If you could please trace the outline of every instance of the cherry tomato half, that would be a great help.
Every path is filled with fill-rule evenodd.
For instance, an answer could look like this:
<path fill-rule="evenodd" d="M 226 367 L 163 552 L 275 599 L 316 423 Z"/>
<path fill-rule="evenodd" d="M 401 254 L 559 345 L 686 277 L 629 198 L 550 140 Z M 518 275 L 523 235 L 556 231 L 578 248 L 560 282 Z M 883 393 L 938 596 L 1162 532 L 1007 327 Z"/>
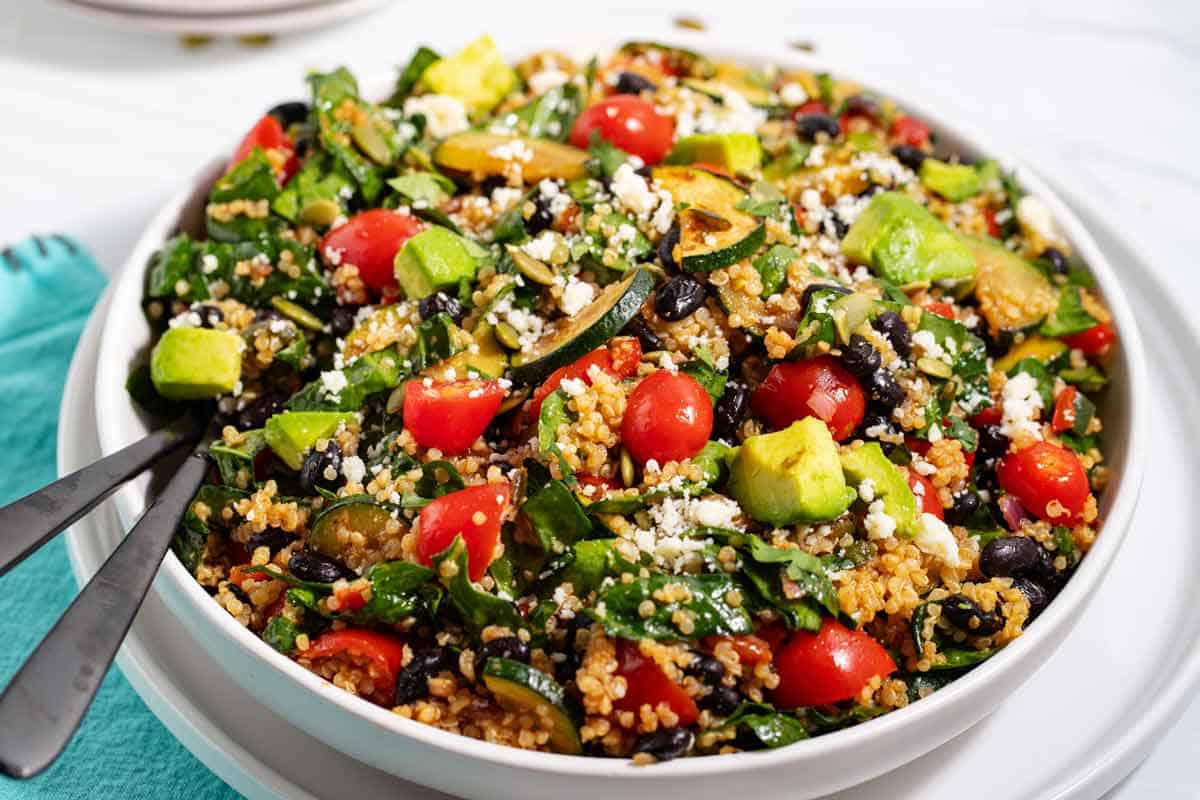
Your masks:
<path fill-rule="evenodd" d="M 773 428 L 781 429 L 804 417 L 815 416 L 827 424 L 835 440 L 841 441 L 849 437 L 862 421 L 866 406 L 865 395 L 857 379 L 832 356 L 824 355 L 810 359 L 775 364 L 752 398 L 752 407 L 755 413 L 765 418 Z"/>
<path fill-rule="evenodd" d="M 1057 523 L 1074 524 L 1078 522 L 1090 491 L 1087 475 L 1075 453 L 1064 447 L 1047 442 L 1038 442 L 1002 458 L 996 470 L 997 479 L 1004 491 L 1014 496 L 1027 511 L 1040 519 Z M 1062 508 L 1050 509 L 1055 503 Z"/>
<path fill-rule="evenodd" d="M 679 726 L 686 727 L 695 722 L 699 715 L 697 705 L 682 687 L 671 680 L 654 660 L 643 655 L 637 643 L 622 639 L 617 641 L 618 675 L 625 677 L 627 684 L 626 694 L 614 702 L 614 706 L 621 710 L 637 712 L 644 704 L 653 708 L 664 702 L 679 718 Z"/>
<path fill-rule="evenodd" d="M 900 144 L 904 144 L 918 148 L 924 148 L 930 142 L 930 129 L 926 124 L 917 118 L 905 115 L 899 115 L 893 121 L 890 131 L 892 137 Z"/>
<path fill-rule="evenodd" d="M 373 209 L 359 213 L 340 226 L 328 232 L 321 244 L 320 252 L 327 260 L 334 259 L 340 264 L 351 264 L 357 267 L 361 280 L 376 293 L 395 285 L 394 264 L 396 254 L 407 240 L 422 229 L 423 225 L 415 216 L 386 209 Z"/>
<path fill-rule="evenodd" d="M 911 468 L 907 468 L 906 473 L 907 482 L 917 501 L 919 512 L 932 514 L 938 518 L 944 520 L 944 511 L 934 486 L 928 479 Z"/>
<path fill-rule="evenodd" d="M 1116 332 L 1110 323 L 1105 322 L 1096 325 L 1079 333 L 1063 337 L 1063 341 L 1071 348 L 1077 348 L 1088 356 L 1098 357 L 1106 355 L 1116 339 Z"/>
<path fill-rule="evenodd" d="M 988 235 L 994 238 L 1000 238 L 1001 234 L 1001 230 L 996 218 L 996 212 L 992 209 L 985 209 L 983 214 L 987 227 Z"/>
<path fill-rule="evenodd" d="M 682 372 L 658 370 L 642 381 L 629 396 L 622 422 L 622 439 L 632 458 L 643 464 L 652 459 L 660 464 L 692 457 L 704 447 L 712 432 L 713 422 L 712 402 L 707 392 L 694 378 Z"/>
<path fill-rule="evenodd" d="M 630 337 L 619 337 L 610 341 L 607 347 L 597 348 L 574 362 L 556 370 L 534 391 L 529 408 L 529 417 L 536 419 L 545 398 L 559 387 L 564 379 L 579 379 L 591 386 L 590 369 L 593 365 L 618 378 L 625 378 L 634 374 L 641 359 L 641 347 L 637 339 Z"/>
<path fill-rule="evenodd" d="M 448 549 L 457 536 L 462 536 L 467 549 L 469 578 L 473 581 L 481 580 L 494 557 L 496 546 L 500 540 L 501 524 L 511 499 L 511 487 L 507 482 L 468 487 L 436 498 L 424 507 L 420 513 L 417 546 L 418 559 L 425 565 L 432 566 L 432 557 Z"/>
<path fill-rule="evenodd" d="M 406 385 L 403 406 L 403 424 L 419 445 L 429 448 L 436 448 L 449 455 L 464 453 L 476 441 L 497 413 L 506 393 L 498 381 L 465 380 L 427 386 L 420 380 L 412 380 Z"/>
<path fill-rule="evenodd" d="M 731 636 L 709 636 L 702 641 L 706 649 L 714 651 L 720 643 L 728 641 L 738 655 L 740 662 L 744 664 L 750 664 L 769 663 L 772 658 L 772 645 L 765 639 L 752 634 Z"/>
<path fill-rule="evenodd" d="M 280 122 L 274 116 L 266 115 L 253 126 L 236 148 L 227 166 L 227 171 L 248 157 L 257 146 L 265 151 L 279 150 L 284 157 L 283 165 L 277 174 L 283 184 L 299 169 L 299 163 L 294 154 L 294 145 L 285 132 Z"/>
<path fill-rule="evenodd" d="M 867 633 L 850 629 L 831 618 L 826 618 L 819 633 L 796 631 L 775 655 L 773 663 L 781 681 L 773 693 L 774 704 L 784 709 L 829 704 L 852 698 L 858 694 L 872 677 L 890 675 L 897 667 L 882 645 Z"/>
<path fill-rule="evenodd" d="M 1078 397 L 1078 389 L 1073 386 L 1068 386 L 1056 397 L 1052 421 L 1052 430 L 1057 434 L 1070 429 L 1074 426 L 1076 419 L 1075 403 Z"/>
<path fill-rule="evenodd" d="M 953 320 L 955 317 L 954 308 L 950 303 L 942 302 L 931 302 L 924 305 L 925 310 L 944 318 Z"/>
<path fill-rule="evenodd" d="M 303 656 L 312 661 L 342 655 L 349 655 L 365 661 L 375 688 L 369 699 L 378 704 L 390 706 L 394 700 L 395 681 L 403 665 L 403 640 L 395 636 L 359 628 L 346 628 L 339 630 L 326 632 L 316 639 Z"/>
<path fill-rule="evenodd" d="M 635 95 L 614 95 L 588 108 L 579 115 L 572 128 L 570 142 L 577 147 L 587 148 L 594 131 L 611 144 L 626 152 L 639 157 L 647 166 L 659 163 L 672 148 L 674 135 L 674 122 L 672 118 L 659 113 L 652 103 Z"/>
<path fill-rule="evenodd" d="M 817 100 L 809 100 L 797 107 L 792 114 L 793 119 L 802 116 L 812 114 L 829 114 L 829 107 L 824 102 Z"/>

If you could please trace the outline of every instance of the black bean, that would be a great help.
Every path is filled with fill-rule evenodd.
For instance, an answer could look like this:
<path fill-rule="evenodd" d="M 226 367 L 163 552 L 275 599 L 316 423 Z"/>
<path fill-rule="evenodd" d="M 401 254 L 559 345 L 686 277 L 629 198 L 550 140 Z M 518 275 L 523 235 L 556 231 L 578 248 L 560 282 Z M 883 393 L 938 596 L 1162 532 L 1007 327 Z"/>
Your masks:
<path fill-rule="evenodd" d="M 673 271 L 678 271 L 679 267 L 674 257 L 674 248 L 679 243 L 680 235 L 680 230 L 677 224 L 671 227 L 668 231 L 660 240 L 657 247 L 657 254 L 663 266 L 667 269 Z"/>
<path fill-rule="evenodd" d="M 311 550 L 300 550 L 292 555 L 288 563 L 288 569 L 296 577 L 302 580 L 323 583 L 331 583 L 343 577 L 349 579 L 356 577 L 356 573 L 347 566 L 336 560 Z"/>
<path fill-rule="evenodd" d="M 531 652 L 529 645 L 516 636 L 504 636 L 489 641 L 481 645 L 476 652 L 474 664 L 477 680 L 483 673 L 483 669 L 487 661 L 492 658 L 497 657 L 528 663 L 530 658 Z"/>
<path fill-rule="evenodd" d="M 887 338 L 893 349 L 901 358 L 908 358 L 911 354 L 911 334 L 909 328 L 899 314 L 893 311 L 884 311 L 878 315 L 872 323 L 874 328 Z"/>
<path fill-rule="evenodd" d="M 398 705 L 408 704 L 428 695 L 428 679 L 436 676 L 441 672 L 452 669 L 455 657 L 447 647 L 434 646 L 416 651 L 411 661 L 401 671 L 396 680 L 394 703 Z"/>
<path fill-rule="evenodd" d="M 283 316 L 276 310 L 268 308 L 265 308 L 257 310 L 252 320 L 251 323 L 268 322 L 283 319 Z"/>
<path fill-rule="evenodd" d="M 238 412 L 236 424 L 240 431 L 262 428 L 270 417 L 282 411 L 284 407 L 285 399 L 281 394 L 268 391 L 257 398 Z"/>
<path fill-rule="evenodd" d="M 741 695 L 735 688 L 722 685 L 717 685 L 706 695 L 700 699 L 699 704 L 702 708 L 707 709 L 720 716 L 726 717 L 733 713 L 741 702 Z"/>
<path fill-rule="evenodd" d="M 890 410 L 898 406 L 903 402 L 905 395 L 903 388 L 899 386 L 889 370 L 881 368 L 872 373 L 866 381 L 864 387 L 872 402 L 884 409 Z"/>
<path fill-rule="evenodd" d="M 1008 330 L 1000 330 L 997 334 L 992 334 L 988 325 L 981 317 L 977 317 L 972 324 L 968 326 L 968 330 L 983 341 L 987 353 L 994 358 L 998 358 L 1006 354 L 1013 344 L 1014 334 Z"/>
<path fill-rule="evenodd" d="M 339 446 L 332 440 L 328 440 L 325 447 L 322 451 L 314 448 L 307 453 L 302 464 L 299 476 L 299 483 L 302 489 L 309 493 L 313 493 L 317 487 L 332 488 L 337 485 L 341 477 L 342 456 Z"/>
<path fill-rule="evenodd" d="M 979 428 L 976 452 L 978 458 L 986 461 L 1000 457 L 1006 453 L 1009 446 L 1009 439 L 1001 430 L 1001 425 L 989 424 Z"/>
<path fill-rule="evenodd" d="M 575 679 L 578 670 L 581 664 L 581 658 L 574 651 L 570 651 L 565 654 L 565 658 L 560 661 L 553 661 L 555 679 L 559 684 L 564 685 Z"/>
<path fill-rule="evenodd" d="M 677 727 L 673 728 L 662 728 L 652 733 L 644 734 L 638 738 L 633 749 L 633 753 L 645 753 L 653 756 L 659 761 L 668 761 L 686 754 L 692 747 L 694 740 L 692 732 L 688 728 Z"/>
<path fill-rule="evenodd" d="M 244 590 L 237 584 L 230 581 L 226 585 L 227 590 L 242 602 L 253 606 L 253 602 Z"/>
<path fill-rule="evenodd" d="M 355 327 L 355 322 L 360 306 L 339 306 L 334 307 L 331 313 L 330 324 L 331 333 L 337 337 L 343 337 L 350 333 Z"/>
<path fill-rule="evenodd" d="M 199 315 L 202 328 L 214 328 L 218 322 L 222 322 L 224 318 L 223 314 L 219 308 L 212 305 L 205 304 L 194 307 L 194 311 Z"/>
<path fill-rule="evenodd" d="M 840 131 L 840 127 L 836 118 L 829 114 L 817 113 L 801 114 L 795 121 L 797 133 L 801 138 L 814 141 L 818 134 L 823 133 L 832 138 L 836 137 Z"/>
<path fill-rule="evenodd" d="M 807 285 L 802 294 L 800 305 L 800 315 L 806 314 L 813 296 L 817 291 L 822 290 L 832 291 L 839 294 L 851 294 L 850 290 L 842 286 L 834 284 L 825 284 L 815 283 Z"/>
<path fill-rule="evenodd" d="M 479 185 L 480 191 L 484 194 L 490 196 L 496 189 L 508 187 L 508 181 L 504 176 L 498 175 L 493 175 L 485 178 Z"/>
<path fill-rule="evenodd" d="M 919 148 L 904 144 L 895 146 L 892 150 L 892 153 L 900 163 L 914 171 L 919 171 L 921 166 L 928 157 L 927 153 Z"/>
<path fill-rule="evenodd" d="M 860 431 L 859 438 L 878 438 L 882 434 L 887 434 L 895 431 L 888 416 L 878 412 L 869 410 L 864 416 L 859 428 Z M 866 432 L 873 431 L 873 435 Z"/>
<path fill-rule="evenodd" d="M 884 190 L 884 187 L 878 184 L 872 183 L 860 192 L 859 192 L 857 196 L 863 198 L 869 198 Z"/>
<path fill-rule="evenodd" d="M 841 360 L 848 371 L 861 380 L 866 379 L 881 366 L 881 355 L 865 338 L 858 334 L 853 334 L 848 344 L 842 349 Z"/>
<path fill-rule="evenodd" d="M 1003 616 L 996 611 L 985 612 L 972 600 L 961 594 L 955 594 L 941 601 L 942 616 L 958 629 L 966 633 L 983 636 L 991 635 L 1003 629 L 1005 622 Z"/>
<path fill-rule="evenodd" d="M 736 440 L 737 431 L 749 411 L 750 403 L 750 393 L 748 389 L 739 383 L 728 383 L 714 410 L 714 434 L 717 438 L 732 442 Z"/>
<path fill-rule="evenodd" d="M 623 330 L 623 334 L 637 338 L 643 352 L 653 352 L 665 349 L 665 345 L 640 316 L 636 316 L 628 322 Z"/>
<path fill-rule="evenodd" d="M 1069 269 L 1069 265 L 1066 256 L 1058 249 L 1054 247 L 1048 247 L 1040 253 L 1040 258 L 1049 263 L 1053 272 L 1057 274 L 1064 275 L 1068 273 Z"/>
<path fill-rule="evenodd" d="M 1012 535 L 996 538 L 987 543 L 981 553 L 979 563 L 980 569 L 986 577 L 1015 577 L 1033 574 L 1041 567 L 1044 550 L 1038 542 L 1028 537 Z"/>
<path fill-rule="evenodd" d="M 550 207 L 550 200 L 539 191 L 534 197 L 533 201 L 535 208 L 533 213 L 524 222 L 525 229 L 528 235 L 533 236 L 551 227 L 555 221 L 555 217 Z"/>
<path fill-rule="evenodd" d="M 437 292 L 422 299 L 418 305 L 418 310 L 422 320 L 426 320 L 440 313 L 446 313 L 457 323 L 461 322 L 466 313 L 464 309 L 457 299 L 443 292 Z"/>
<path fill-rule="evenodd" d="M 879 115 L 880 110 L 878 102 L 869 96 L 863 95 L 855 95 L 846 99 L 843 113 L 850 115 L 858 115 L 870 117 L 874 119 Z"/>
<path fill-rule="evenodd" d="M 1040 583 L 1025 577 L 1014 578 L 1012 585 L 1023 593 L 1030 604 L 1028 619 L 1032 620 L 1044 610 L 1050 601 L 1050 595 Z"/>
<path fill-rule="evenodd" d="M 964 525 L 969 518 L 978 511 L 981 505 L 979 494 L 970 490 L 963 490 L 953 496 L 953 503 L 951 507 L 945 510 L 945 517 L 947 522 L 954 525 Z"/>
<path fill-rule="evenodd" d="M 725 674 L 725 668 L 720 660 L 711 655 L 701 653 L 696 655 L 690 665 L 685 669 L 686 673 L 695 677 L 707 685 L 718 685 Z"/>
<path fill-rule="evenodd" d="M 251 554 L 258 548 L 264 546 L 269 548 L 272 556 L 280 550 L 292 543 L 296 539 L 296 535 L 276 527 L 271 527 L 262 532 L 251 535 L 245 544 L 247 549 Z"/>
<path fill-rule="evenodd" d="M 826 231 L 835 238 L 840 239 L 844 238 L 850 227 L 840 216 L 835 213 L 826 218 L 826 227 L 833 229 Z"/>
<path fill-rule="evenodd" d="M 655 84 L 648 79 L 636 73 L 624 71 L 619 74 L 614 90 L 616 94 L 639 94 L 645 91 L 653 92 L 656 88 Z"/>
<path fill-rule="evenodd" d="M 268 115 L 277 119 L 284 128 L 305 122 L 308 118 L 311 110 L 309 105 L 302 101 L 289 101 L 278 104 L 268 111 Z"/>
<path fill-rule="evenodd" d="M 679 321 L 689 316 L 702 306 L 707 296 L 707 286 L 687 273 L 681 273 L 671 278 L 656 293 L 654 307 L 658 316 L 667 321 Z"/>

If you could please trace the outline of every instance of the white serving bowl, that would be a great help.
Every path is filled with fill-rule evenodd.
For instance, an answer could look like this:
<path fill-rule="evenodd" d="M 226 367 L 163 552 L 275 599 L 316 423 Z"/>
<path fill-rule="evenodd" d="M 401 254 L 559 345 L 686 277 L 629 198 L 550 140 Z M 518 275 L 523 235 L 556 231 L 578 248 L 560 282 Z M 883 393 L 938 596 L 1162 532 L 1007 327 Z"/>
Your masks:
<path fill-rule="evenodd" d="M 895 90 L 886 80 L 863 81 L 930 123 L 941 141 L 966 154 L 985 154 L 1014 169 L 1027 189 L 1045 202 L 1069 240 L 1090 267 L 1121 337 L 1111 365 L 1112 383 L 1102 408 L 1106 429 L 1106 451 L 1114 477 L 1101 502 L 1102 532 L 1068 584 L 1026 633 L 969 674 L 924 700 L 866 723 L 777 750 L 679 760 L 650 767 L 634 767 L 627 761 L 527 752 L 470 739 L 407 720 L 333 687 L 283 656 L 236 623 L 194 580 L 172 553 L 167 556 L 154 587 L 196 641 L 224 667 L 228 675 L 288 721 L 362 761 L 402 777 L 458 795 L 501 800 L 613 799 L 627 793 L 645 797 L 686 795 L 694 800 L 733 797 L 749 791 L 758 797 L 811 798 L 866 781 L 930 751 L 975 724 L 1009 696 L 1053 653 L 1083 612 L 1114 557 L 1130 525 L 1141 482 L 1146 437 L 1144 359 L 1136 323 L 1111 266 L 1081 222 L 1034 172 L 958 122 L 945 110 Z M 145 435 L 147 423 L 126 396 L 123 384 L 130 367 L 144 360 L 152 335 L 139 306 L 147 260 L 176 228 L 192 193 L 209 185 L 224 161 L 215 162 L 161 211 L 145 231 L 117 282 L 101 343 L 95 401 L 101 444 L 106 455 Z M 794 51 L 759 47 L 734 49 L 715 41 L 698 46 L 709 53 L 742 60 L 829 71 L 845 77 L 863 78 Z M 127 528 L 145 506 L 149 482 L 145 477 L 117 493 L 117 508 Z M 546 43 L 511 43 L 515 53 L 529 52 Z M 390 84 L 380 81 L 379 94 Z"/>

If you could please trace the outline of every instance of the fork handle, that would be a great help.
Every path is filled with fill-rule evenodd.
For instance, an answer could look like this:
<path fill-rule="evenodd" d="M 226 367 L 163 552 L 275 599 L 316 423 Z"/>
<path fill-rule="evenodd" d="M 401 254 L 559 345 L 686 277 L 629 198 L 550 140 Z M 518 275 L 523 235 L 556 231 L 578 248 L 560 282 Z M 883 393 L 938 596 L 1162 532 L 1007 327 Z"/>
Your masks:
<path fill-rule="evenodd" d="M 199 438 L 205 425 L 192 414 L 186 414 L 180 419 L 113 454 L 56 481 L 0 509 L 0 576 L 40 547 L 47 541 L 83 516 L 125 482 L 165 455 Z"/>
<path fill-rule="evenodd" d="M 30 778 L 49 766 L 64 749 L 90 705 L 149 588 L 184 513 L 207 473 L 208 465 L 201 448 L 194 451 L 26 661 L 0 696 L 0 771 L 16 778 Z"/>

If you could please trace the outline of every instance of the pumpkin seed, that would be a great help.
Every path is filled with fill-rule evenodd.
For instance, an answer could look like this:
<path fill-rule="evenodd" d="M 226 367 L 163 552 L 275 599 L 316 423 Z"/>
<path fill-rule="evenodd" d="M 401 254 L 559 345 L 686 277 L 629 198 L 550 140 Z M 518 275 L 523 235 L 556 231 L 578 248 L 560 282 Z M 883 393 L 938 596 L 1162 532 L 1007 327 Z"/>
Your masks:
<path fill-rule="evenodd" d="M 493 333 L 496 339 L 501 345 L 510 350 L 519 350 L 520 346 L 519 335 L 515 328 L 506 322 L 499 322 L 494 326 Z"/>
<path fill-rule="evenodd" d="M 274 296 L 270 299 L 272 305 L 278 312 L 298 325 L 318 333 L 324 329 L 324 323 L 315 315 L 304 307 L 281 296 Z"/>
<path fill-rule="evenodd" d="M 531 387 L 526 386 L 519 389 L 511 390 L 500 406 L 497 413 L 502 414 L 517 408 L 524 403 L 531 393 Z"/>
<path fill-rule="evenodd" d="M 370 158 L 377 163 L 385 166 L 390 164 L 392 160 L 392 150 L 375 120 L 368 116 L 359 121 L 352 130 L 352 137 L 360 149 Z"/>
<path fill-rule="evenodd" d="M 928 375 L 944 379 L 949 379 L 953 374 L 951 367 L 942 360 L 928 357 L 922 357 L 917 360 L 917 368 Z"/>
<path fill-rule="evenodd" d="M 626 448 L 622 448 L 620 459 L 620 473 L 623 484 L 627 487 L 633 486 L 635 481 L 635 469 L 633 460 Z"/>
<path fill-rule="evenodd" d="M 506 249 L 522 275 L 538 284 L 547 286 L 555 283 L 556 274 L 549 266 L 529 255 L 516 246 L 508 245 Z"/>
<path fill-rule="evenodd" d="M 329 226 L 343 213 L 339 203 L 328 199 L 321 198 L 308 201 L 299 211 L 297 219 L 304 224 L 321 227 Z"/>

